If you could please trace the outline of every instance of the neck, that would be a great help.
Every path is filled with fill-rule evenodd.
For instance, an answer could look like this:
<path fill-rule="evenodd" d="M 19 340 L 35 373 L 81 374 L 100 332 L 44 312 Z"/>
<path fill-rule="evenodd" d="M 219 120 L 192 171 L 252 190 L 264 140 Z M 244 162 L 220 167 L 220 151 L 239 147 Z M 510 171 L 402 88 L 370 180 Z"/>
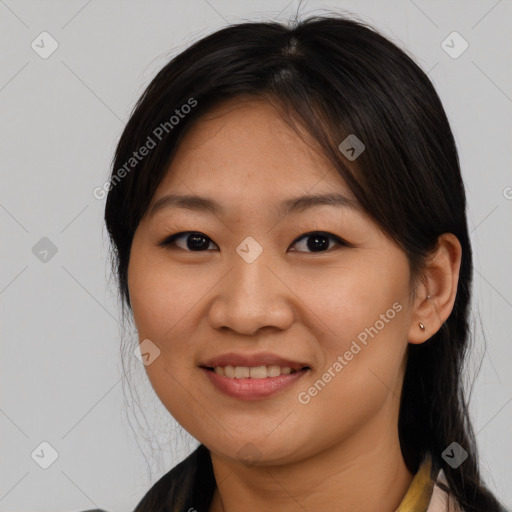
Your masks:
<path fill-rule="evenodd" d="M 311 457 L 286 465 L 261 465 L 249 467 L 211 453 L 212 463 L 217 485 L 209 512 L 248 512 L 278 510 L 282 512 L 295 512 L 299 510 L 335 510 L 342 512 L 360 510 L 363 503 L 365 512 L 393 512 L 399 506 L 412 480 L 412 475 L 407 468 L 401 453 L 397 428 L 390 428 L 389 422 L 375 421 L 337 445 L 329 447 Z"/>

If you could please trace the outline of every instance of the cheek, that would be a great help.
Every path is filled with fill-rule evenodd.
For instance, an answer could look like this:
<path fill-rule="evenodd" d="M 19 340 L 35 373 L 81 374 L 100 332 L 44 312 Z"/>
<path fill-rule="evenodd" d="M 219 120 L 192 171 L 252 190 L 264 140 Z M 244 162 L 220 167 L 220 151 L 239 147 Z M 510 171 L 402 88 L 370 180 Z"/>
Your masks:
<path fill-rule="evenodd" d="M 154 273 L 146 271 L 144 281 L 140 280 L 134 288 L 132 307 L 134 320 L 140 341 L 150 339 L 160 350 L 158 357 L 149 365 L 145 369 L 155 391 L 167 408 L 174 414 L 188 401 L 180 383 L 185 383 L 194 367 L 192 355 L 196 349 L 196 331 L 193 325 L 197 325 L 202 321 L 198 317 L 200 309 L 198 304 L 201 294 L 190 286 L 190 280 L 187 286 L 177 283 L 175 279 L 163 275 L 159 272 Z"/>
<path fill-rule="evenodd" d="M 297 292 L 311 313 L 309 317 L 314 323 L 310 328 L 315 332 L 320 356 L 316 373 L 313 380 L 314 388 L 303 389 L 302 403 L 309 401 L 308 407 L 327 421 L 329 416 L 340 416 L 339 421 L 348 421 L 346 411 L 356 415 L 375 410 L 386 396 L 400 384 L 400 368 L 407 344 L 408 321 L 407 304 L 409 285 L 406 259 L 397 254 L 385 259 L 368 259 L 356 258 L 346 267 L 329 270 L 323 277 L 317 273 L 315 279 L 306 276 L 297 283 Z M 328 405 L 339 404 L 340 408 L 334 410 Z"/>
<path fill-rule="evenodd" d="M 179 416 L 179 410 L 189 401 L 189 397 L 181 384 L 189 379 L 191 369 L 195 368 L 192 355 L 197 351 L 197 328 L 204 319 L 200 316 L 205 313 L 201 306 L 202 301 L 215 282 L 215 276 L 194 268 L 186 271 L 170 264 L 169 259 L 155 254 L 148 255 L 134 244 L 130 261 L 128 279 L 134 322 L 141 342 L 146 339 L 150 340 L 161 350 L 158 356 L 150 365 L 144 366 L 155 391 L 168 409 Z"/>
<path fill-rule="evenodd" d="M 380 336 L 385 330 L 390 338 L 402 330 L 399 325 L 406 316 L 405 312 L 409 288 L 407 260 L 401 254 L 361 256 L 355 252 L 341 264 L 328 266 L 320 271 L 314 268 L 306 269 L 300 273 L 300 279 L 289 274 L 288 279 L 301 303 L 305 316 L 312 323 L 308 326 L 313 332 L 322 333 L 324 351 L 331 354 L 346 350 L 350 347 L 351 342 L 361 334 L 360 338 L 363 343 L 366 334 L 369 338 L 368 330 L 375 334 L 375 326 Z"/>
<path fill-rule="evenodd" d="M 160 258 L 146 256 L 144 252 L 133 247 L 128 274 L 128 283 L 134 320 L 140 339 L 147 338 L 162 342 L 170 336 L 174 337 L 184 324 L 183 320 L 201 296 L 201 289 L 204 295 L 204 287 L 197 287 L 198 281 L 194 281 L 188 274 L 175 270 L 168 262 Z"/>
<path fill-rule="evenodd" d="M 200 418 L 206 425 L 210 418 L 200 407 L 196 407 L 196 402 L 190 399 L 190 387 L 187 383 L 191 369 L 190 354 L 194 347 L 194 332 L 189 329 L 190 323 L 199 321 L 194 315 L 194 307 L 205 288 L 196 288 L 189 277 L 185 278 L 157 260 L 147 258 L 143 252 L 136 249 L 132 249 L 128 279 L 134 322 L 141 342 L 146 339 L 151 340 L 160 350 L 159 355 L 145 369 L 154 391 L 162 403 L 178 422 L 190 431 L 195 431 L 197 421 L 193 418 Z"/>
<path fill-rule="evenodd" d="M 345 269 L 339 268 L 334 281 L 331 273 L 324 279 L 317 279 L 314 287 L 309 279 L 304 279 L 301 291 L 302 296 L 311 298 L 306 303 L 317 318 L 317 339 L 322 355 L 319 367 L 309 387 L 300 390 L 303 394 L 297 399 L 303 406 L 302 414 L 304 419 L 313 416 L 324 425 L 326 435 L 336 436 L 340 429 L 347 431 L 362 425 L 386 403 L 392 403 L 400 393 L 401 377 L 401 366 L 407 345 L 408 320 L 407 303 L 409 288 L 407 261 L 399 254 L 388 259 L 354 262 Z"/>

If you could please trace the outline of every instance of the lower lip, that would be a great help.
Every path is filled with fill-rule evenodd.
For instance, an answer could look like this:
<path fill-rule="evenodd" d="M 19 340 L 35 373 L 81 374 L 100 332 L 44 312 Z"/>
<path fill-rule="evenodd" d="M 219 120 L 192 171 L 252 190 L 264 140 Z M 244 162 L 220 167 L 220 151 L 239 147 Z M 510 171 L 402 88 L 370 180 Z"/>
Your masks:
<path fill-rule="evenodd" d="M 295 383 L 309 371 L 308 369 L 303 369 L 287 375 L 282 375 L 275 377 L 269 377 L 260 379 L 246 378 L 229 378 L 220 375 L 211 370 L 201 367 L 201 369 L 218 390 L 231 397 L 246 400 L 255 400 L 269 397 L 279 392 Z"/>

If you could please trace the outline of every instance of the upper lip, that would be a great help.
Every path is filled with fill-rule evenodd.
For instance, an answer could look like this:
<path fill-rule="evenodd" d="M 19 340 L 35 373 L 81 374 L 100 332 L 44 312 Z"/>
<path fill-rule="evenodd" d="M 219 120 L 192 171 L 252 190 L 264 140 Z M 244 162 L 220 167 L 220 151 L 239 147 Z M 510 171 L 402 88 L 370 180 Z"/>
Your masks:
<path fill-rule="evenodd" d="M 227 353 L 207 360 L 198 366 L 214 368 L 218 366 L 225 367 L 225 366 L 252 367 L 276 365 L 282 367 L 288 367 L 295 370 L 299 370 L 305 367 L 309 367 L 307 363 L 303 362 L 290 360 L 271 353 L 243 354 L 231 353 Z"/>

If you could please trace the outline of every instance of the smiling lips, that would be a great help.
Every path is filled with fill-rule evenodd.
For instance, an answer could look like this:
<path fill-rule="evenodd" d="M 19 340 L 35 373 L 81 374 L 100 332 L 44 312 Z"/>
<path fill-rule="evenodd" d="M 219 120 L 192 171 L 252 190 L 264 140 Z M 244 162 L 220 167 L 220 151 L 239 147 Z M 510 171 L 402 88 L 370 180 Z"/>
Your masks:
<path fill-rule="evenodd" d="M 241 399 L 250 400 L 266 398 L 289 386 L 304 375 L 310 368 L 307 364 L 288 360 L 272 354 L 266 353 L 256 354 L 251 356 L 231 353 L 208 360 L 199 366 L 215 387 L 228 396 Z"/>

